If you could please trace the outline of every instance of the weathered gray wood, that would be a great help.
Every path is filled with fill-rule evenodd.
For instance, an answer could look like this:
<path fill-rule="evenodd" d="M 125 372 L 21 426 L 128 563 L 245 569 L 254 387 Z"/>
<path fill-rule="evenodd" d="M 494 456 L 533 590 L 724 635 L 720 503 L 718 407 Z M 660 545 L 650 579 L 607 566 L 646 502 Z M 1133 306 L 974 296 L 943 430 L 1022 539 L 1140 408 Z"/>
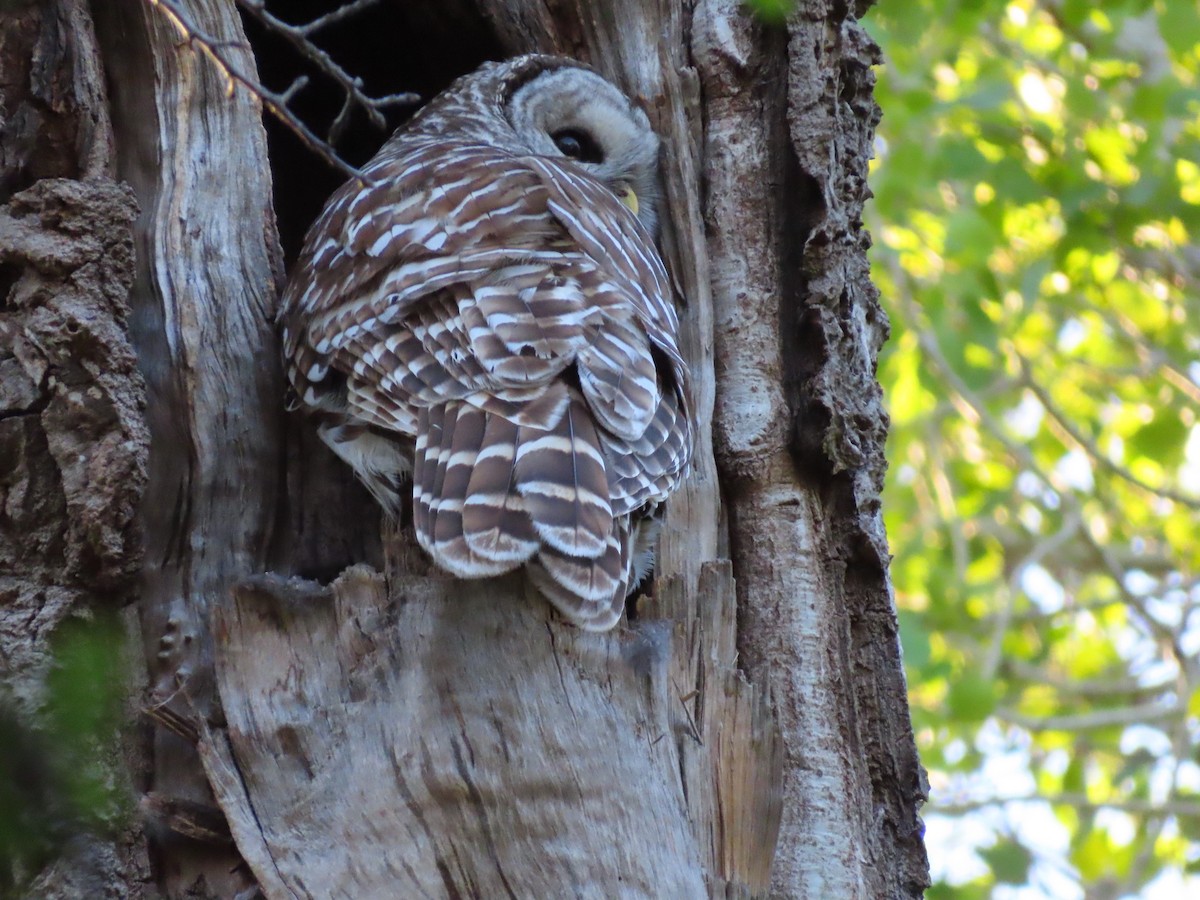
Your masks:
<path fill-rule="evenodd" d="M 721 628 L 720 598 L 731 596 L 727 566 L 706 569 L 698 591 L 707 613 L 687 629 L 656 620 L 601 636 L 566 627 L 514 577 L 490 585 L 421 577 L 384 580 L 365 566 L 350 570 L 328 590 L 296 579 L 260 578 L 242 587 L 216 622 L 219 679 L 227 725 L 207 731 L 200 750 L 241 849 L 269 897 L 503 896 L 690 897 L 740 889 L 750 896 L 765 892 L 778 822 L 781 745 L 767 703 L 718 659 L 733 654 L 733 631 Z M 678 608 L 683 594 L 678 580 L 662 584 L 664 604 Z"/>
<path fill-rule="evenodd" d="M 240 578 L 268 567 L 284 471 L 282 390 L 272 318 L 281 266 L 271 206 L 271 188 L 260 104 L 245 91 L 230 91 L 227 79 L 184 38 L 162 10 L 143 0 L 114 0 L 96 5 L 98 31 L 109 79 L 120 176 L 135 189 L 143 210 L 138 229 L 139 271 L 133 294 L 132 334 L 149 391 L 148 419 L 151 431 L 149 479 L 142 511 L 146 540 L 140 620 L 152 688 L 148 701 L 181 716 L 208 715 L 214 698 L 208 610 Z M 161 889 L 172 895 L 232 896 L 252 883 L 232 848 L 193 841 L 159 826 Z M 169 800 L 212 804 L 212 798 L 193 745 L 168 729 L 155 728 L 150 788 Z M 250 72 L 255 69 L 234 4 L 228 0 L 191 0 L 185 5 L 197 26 L 225 44 L 227 53 Z"/>
<path fill-rule="evenodd" d="M 218 619 L 220 680 L 236 777 L 213 777 L 231 792 L 220 799 L 236 823 L 256 823 L 264 850 L 247 855 L 269 897 L 335 897 L 459 896 L 700 897 L 706 889 L 684 811 L 674 736 L 687 727 L 684 711 L 666 679 L 667 634 L 587 634 L 552 621 L 548 607 L 526 596 L 518 579 L 465 585 L 444 579 L 385 580 L 359 567 L 337 579 L 327 597 L 281 582 L 245 586 Z"/>
<path fill-rule="evenodd" d="M 687 712 L 689 730 L 679 742 L 682 781 L 687 795 L 689 816 L 711 878 L 710 896 L 765 896 L 768 891 L 782 813 L 783 743 L 767 693 L 749 683 L 737 669 L 735 589 L 728 560 L 704 565 L 694 590 L 679 576 L 658 583 L 652 610 L 673 625 L 670 685 Z"/>

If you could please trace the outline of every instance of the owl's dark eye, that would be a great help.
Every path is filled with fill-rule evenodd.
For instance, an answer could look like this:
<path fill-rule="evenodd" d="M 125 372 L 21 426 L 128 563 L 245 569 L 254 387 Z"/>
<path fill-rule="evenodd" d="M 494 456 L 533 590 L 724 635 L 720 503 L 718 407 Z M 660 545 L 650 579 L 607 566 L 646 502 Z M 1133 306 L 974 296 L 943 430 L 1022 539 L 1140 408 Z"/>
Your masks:
<path fill-rule="evenodd" d="M 605 157 L 599 145 L 587 132 L 577 129 L 564 129 L 550 134 L 559 150 L 567 157 L 580 162 L 591 163 L 602 163 Z"/>

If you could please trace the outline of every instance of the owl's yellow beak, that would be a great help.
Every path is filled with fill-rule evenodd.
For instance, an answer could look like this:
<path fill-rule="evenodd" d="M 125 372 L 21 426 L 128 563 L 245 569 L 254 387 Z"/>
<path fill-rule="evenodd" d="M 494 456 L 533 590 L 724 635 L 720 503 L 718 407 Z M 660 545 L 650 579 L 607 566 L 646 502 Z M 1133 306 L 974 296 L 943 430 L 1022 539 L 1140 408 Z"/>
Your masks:
<path fill-rule="evenodd" d="M 639 211 L 639 202 L 635 191 L 628 184 L 619 184 L 616 188 L 616 193 L 621 202 L 631 210 L 636 216 Z"/>

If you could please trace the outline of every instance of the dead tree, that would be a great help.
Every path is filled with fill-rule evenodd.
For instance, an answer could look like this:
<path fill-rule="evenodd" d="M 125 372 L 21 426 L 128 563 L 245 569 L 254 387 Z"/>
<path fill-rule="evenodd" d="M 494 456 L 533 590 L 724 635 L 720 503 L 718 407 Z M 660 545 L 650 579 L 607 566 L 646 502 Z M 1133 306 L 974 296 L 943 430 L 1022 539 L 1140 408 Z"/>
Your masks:
<path fill-rule="evenodd" d="M 1 200 L 0 453 L 14 462 L 0 477 L 0 647 L 5 679 L 34 695 L 48 664 L 43 631 L 77 612 L 134 603 L 146 667 L 144 736 L 122 748 L 144 815 L 138 826 L 67 852 L 36 876 L 37 896 L 78 896 L 81 883 L 129 896 L 235 896 L 256 888 L 273 897 L 917 897 L 928 881 L 917 811 L 924 794 L 907 709 L 880 506 L 887 421 L 873 367 L 888 326 L 869 276 L 861 214 L 877 108 L 871 94 L 877 51 L 856 20 L 869 4 L 804 0 L 785 24 L 763 23 L 734 0 L 700 2 L 464 0 L 443 4 L 396 4 L 395 53 L 424 61 L 425 95 L 493 55 L 543 51 L 584 59 L 643 101 L 665 145 L 664 255 L 684 294 L 683 347 L 693 369 L 701 438 L 689 483 L 669 504 L 656 581 L 630 625 L 601 636 L 567 628 L 515 578 L 463 584 L 428 572 L 402 533 L 379 536 L 377 512 L 301 424 L 285 417 L 273 311 L 285 261 L 278 236 L 304 230 L 287 204 L 303 180 L 269 157 L 262 107 L 294 96 L 250 89 L 262 81 L 235 0 L 48 0 L 5 7 Z"/>

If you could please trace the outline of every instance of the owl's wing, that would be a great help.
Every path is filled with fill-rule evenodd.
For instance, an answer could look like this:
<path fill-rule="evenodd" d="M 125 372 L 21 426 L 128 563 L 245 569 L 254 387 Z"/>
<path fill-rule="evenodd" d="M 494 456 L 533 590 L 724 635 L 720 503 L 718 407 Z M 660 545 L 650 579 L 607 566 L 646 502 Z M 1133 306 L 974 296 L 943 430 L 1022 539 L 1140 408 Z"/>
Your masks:
<path fill-rule="evenodd" d="M 689 460 L 691 435 L 684 392 L 686 370 L 677 348 L 670 284 L 645 229 L 611 192 L 565 165 L 480 146 L 442 145 L 379 157 L 364 173 L 364 182 L 343 187 L 311 230 L 298 266 L 308 280 L 292 279 L 281 308 L 289 381 L 301 403 L 415 439 L 414 518 L 419 541 L 445 569 L 467 577 L 506 571 L 542 552 L 530 572 L 553 603 L 583 627 L 608 628 L 619 617 L 629 573 L 628 513 L 665 497 Z"/>
<path fill-rule="evenodd" d="M 305 276 L 291 278 L 279 308 L 289 383 L 301 405 L 332 409 L 344 408 L 343 379 L 389 389 L 397 386 L 377 383 L 381 375 L 401 376 L 388 366 L 398 354 L 428 376 L 427 394 L 456 381 L 474 384 L 481 370 L 455 340 L 463 335 L 458 301 L 470 296 L 470 285 L 492 281 L 526 249 L 532 257 L 553 238 L 553 227 L 546 217 L 527 214 L 526 208 L 545 202 L 545 192 L 534 175 L 516 169 L 500 177 L 503 155 L 484 147 L 424 145 L 405 153 L 382 153 L 365 169 L 360 180 L 347 183 L 334 196 L 310 230 L 295 270 Z M 361 411 L 377 425 L 414 435 L 410 409 L 365 409 Z M 398 398 L 418 386 L 411 381 L 397 389 Z M 412 357 L 419 346 L 429 351 L 430 358 Z M 414 328 L 406 327 L 413 313 L 418 317 Z"/>
<path fill-rule="evenodd" d="M 537 157 L 531 160 L 550 192 L 547 205 L 585 255 L 603 266 L 619 289 L 597 300 L 632 310 L 632 317 L 611 316 L 603 340 L 586 348 L 577 359 L 581 382 L 597 386 L 588 393 L 591 408 L 602 421 L 611 416 L 602 439 L 610 465 L 615 513 L 624 514 L 667 496 L 691 459 L 693 439 L 687 392 L 687 366 L 676 344 L 679 327 L 672 284 L 649 234 L 638 219 L 607 188 L 570 166 Z M 647 378 L 655 379 L 659 390 L 653 394 L 638 387 L 648 388 Z"/>

